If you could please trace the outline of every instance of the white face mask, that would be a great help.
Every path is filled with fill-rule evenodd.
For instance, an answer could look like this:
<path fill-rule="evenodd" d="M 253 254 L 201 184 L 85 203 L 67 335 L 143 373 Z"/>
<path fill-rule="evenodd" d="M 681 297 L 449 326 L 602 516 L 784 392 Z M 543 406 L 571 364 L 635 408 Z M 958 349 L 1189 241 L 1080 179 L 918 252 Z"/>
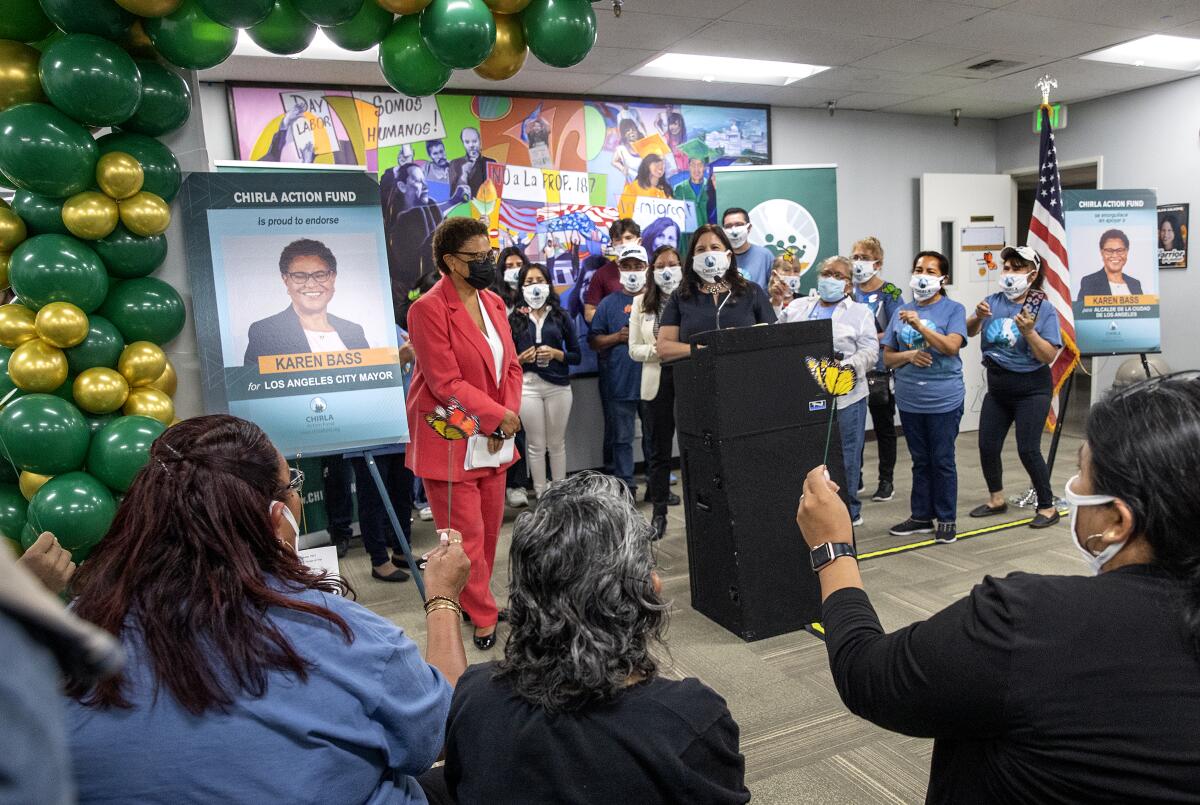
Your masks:
<path fill-rule="evenodd" d="M 1030 274 L 1002 274 L 1000 281 L 1000 286 L 1005 296 L 1010 300 L 1014 300 L 1022 295 L 1030 286 Z"/>
<path fill-rule="evenodd" d="M 542 308 L 548 300 L 549 292 L 549 285 L 545 283 L 539 283 L 535 284 L 527 285 L 523 288 L 523 294 L 526 301 L 532 309 L 537 310 Z"/>
<path fill-rule="evenodd" d="M 795 295 L 799 294 L 801 286 L 801 275 L 783 275 L 782 278 L 784 283 L 792 294 Z"/>
<path fill-rule="evenodd" d="M 635 295 L 644 289 L 646 280 L 645 270 L 633 271 L 627 271 L 623 270 L 619 272 L 621 284 L 624 290 L 631 295 Z"/>
<path fill-rule="evenodd" d="M 504 270 L 504 280 L 510 287 L 515 289 L 517 286 L 521 267 L 513 267 Z"/>
<path fill-rule="evenodd" d="M 274 506 L 276 502 L 280 502 L 282 506 L 282 516 L 292 528 L 298 540 L 300 533 L 300 528 L 296 519 L 289 506 L 285 503 L 278 501 L 274 501 L 269 504 L 268 509 L 269 516 L 273 518 L 274 512 Z"/>
<path fill-rule="evenodd" d="M 748 235 L 749 225 L 741 224 L 724 228 L 726 235 L 730 241 L 734 248 L 740 248 L 748 239 Z"/>
<path fill-rule="evenodd" d="M 867 282 L 873 278 L 878 272 L 873 261 L 855 260 L 852 264 L 852 275 L 854 284 L 862 284 Z"/>
<path fill-rule="evenodd" d="M 661 268 L 654 269 L 654 274 L 655 282 L 659 289 L 665 294 L 673 293 L 678 287 L 681 281 L 682 273 L 680 266 L 669 266 Z"/>
<path fill-rule="evenodd" d="M 922 275 L 914 274 L 910 280 L 910 287 L 913 291 L 914 298 L 920 301 L 924 301 L 933 298 L 942 287 L 942 278 L 929 275 Z"/>
<path fill-rule="evenodd" d="M 726 251 L 710 251 L 696 254 L 693 258 L 692 270 L 706 282 L 711 283 L 715 282 L 725 274 L 730 264 L 730 254 Z"/>
<path fill-rule="evenodd" d="M 1092 570 L 1093 574 L 1099 574 L 1101 568 L 1113 558 L 1125 545 L 1125 541 L 1110 544 L 1098 554 L 1094 555 L 1084 547 L 1086 540 L 1081 541 L 1076 531 L 1077 514 L 1079 506 L 1090 506 L 1101 505 L 1113 502 L 1118 498 L 1105 495 L 1078 495 L 1073 490 L 1073 485 L 1080 476 L 1076 475 L 1067 481 L 1064 490 L 1064 498 L 1071 507 L 1070 530 L 1071 541 L 1088 563 Z M 1088 535 L 1089 539 L 1100 535 Z"/>

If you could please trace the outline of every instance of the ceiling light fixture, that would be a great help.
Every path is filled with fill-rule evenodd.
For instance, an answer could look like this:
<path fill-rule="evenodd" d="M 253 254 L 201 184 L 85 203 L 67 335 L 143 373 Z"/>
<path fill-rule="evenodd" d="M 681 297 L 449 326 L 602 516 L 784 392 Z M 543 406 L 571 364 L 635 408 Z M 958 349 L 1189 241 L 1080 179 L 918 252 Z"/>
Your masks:
<path fill-rule="evenodd" d="M 824 66 L 788 62 L 676 53 L 665 53 L 635 71 L 631 75 L 646 77 L 743 83 L 778 86 L 786 86 L 831 68 Z"/>
<path fill-rule="evenodd" d="M 1158 34 L 1154 34 L 1082 56 L 1082 59 L 1135 66 L 1188 71 L 1200 71 L 1200 38 Z"/>

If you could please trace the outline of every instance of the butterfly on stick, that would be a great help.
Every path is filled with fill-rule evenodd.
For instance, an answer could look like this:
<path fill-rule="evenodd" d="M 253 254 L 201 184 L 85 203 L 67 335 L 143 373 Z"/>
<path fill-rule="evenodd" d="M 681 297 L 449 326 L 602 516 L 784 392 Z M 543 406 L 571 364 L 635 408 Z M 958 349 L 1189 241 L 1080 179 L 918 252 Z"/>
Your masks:
<path fill-rule="evenodd" d="M 444 439 L 452 441 L 462 440 L 478 434 L 481 426 L 478 419 L 467 412 L 455 398 L 451 398 L 446 406 L 436 406 L 433 412 L 425 414 L 425 421 L 432 428 Z"/>
<path fill-rule="evenodd" d="M 847 395 L 854 389 L 857 379 L 856 371 L 852 366 L 844 365 L 830 358 L 820 358 L 806 357 L 806 367 L 822 390 L 833 398 L 830 405 L 830 413 L 823 464 L 827 464 L 833 421 L 836 410 L 836 398 Z"/>

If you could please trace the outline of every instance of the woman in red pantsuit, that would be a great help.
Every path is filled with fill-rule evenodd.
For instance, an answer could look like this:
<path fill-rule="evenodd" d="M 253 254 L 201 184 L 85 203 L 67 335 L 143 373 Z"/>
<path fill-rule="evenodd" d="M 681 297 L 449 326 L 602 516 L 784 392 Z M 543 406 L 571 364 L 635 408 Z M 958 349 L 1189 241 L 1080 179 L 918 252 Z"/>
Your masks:
<path fill-rule="evenodd" d="M 494 645 L 498 610 L 489 587 L 499 531 L 503 519 L 506 470 L 511 461 L 496 468 L 464 470 L 467 440 L 445 441 L 425 422 L 425 415 L 456 398 L 464 410 L 479 420 L 480 434 L 488 436 L 488 449 L 495 454 L 521 428 L 518 412 L 522 393 L 522 370 L 517 359 L 503 301 L 487 288 L 492 282 L 496 264 L 485 226 L 472 218 L 458 217 L 445 219 L 433 235 L 434 260 L 443 277 L 411 306 L 408 317 L 410 339 L 417 358 L 407 404 L 411 443 L 407 451 L 407 465 L 423 482 L 437 525 L 462 532 L 464 549 L 471 561 L 470 576 L 460 602 L 475 626 L 475 646 L 485 651 Z"/>

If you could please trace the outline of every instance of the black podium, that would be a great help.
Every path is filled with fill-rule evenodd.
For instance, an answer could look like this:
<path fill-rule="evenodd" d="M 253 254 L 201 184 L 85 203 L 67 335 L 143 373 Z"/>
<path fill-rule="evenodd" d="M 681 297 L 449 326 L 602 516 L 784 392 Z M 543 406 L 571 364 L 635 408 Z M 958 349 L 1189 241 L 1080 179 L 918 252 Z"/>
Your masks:
<path fill-rule="evenodd" d="M 806 368 L 806 357 L 832 357 L 832 322 L 823 320 L 715 331 L 694 336 L 691 357 L 674 364 L 677 422 L 682 467 L 692 607 L 748 642 L 794 631 L 820 619 L 819 589 L 795 517 L 805 474 L 822 461 L 832 401 Z M 828 463 L 832 480 L 845 487 L 840 440 L 835 419 Z"/>

